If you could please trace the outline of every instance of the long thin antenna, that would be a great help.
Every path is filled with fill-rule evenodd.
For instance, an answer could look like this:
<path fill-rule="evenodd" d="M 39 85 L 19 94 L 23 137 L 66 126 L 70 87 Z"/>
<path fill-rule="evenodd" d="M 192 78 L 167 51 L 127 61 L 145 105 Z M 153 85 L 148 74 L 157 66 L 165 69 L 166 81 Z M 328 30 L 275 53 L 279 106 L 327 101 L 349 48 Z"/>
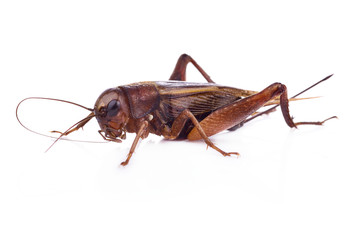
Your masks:
<path fill-rule="evenodd" d="M 70 101 L 52 98 L 38 97 L 29 97 L 20 101 L 16 108 L 16 117 L 20 125 L 27 130 L 38 135 L 55 139 L 58 139 L 59 137 L 52 136 L 37 132 L 25 126 L 20 120 L 18 113 L 20 105 L 25 101 L 33 99 L 48 100 L 54 101 L 58 101 L 71 104 L 82 108 L 87 110 L 93 112 L 93 109 L 85 107 L 85 106 L 75 103 Z M 68 139 L 64 139 L 64 138 L 61 140 L 72 141 L 80 142 L 93 143 L 104 143 L 106 142 L 94 141 L 78 140 Z M 84 120 L 83 118 L 82 122 Z"/>
<path fill-rule="evenodd" d="M 16 109 L 16 113 L 17 112 L 19 105 L 23 102 L 27 100 L 34 99 L 46 100 L 57 101 L 67 103 L 80 107 L 89 111 L 93 111 L 95 109 L 88 108 L 84 106 L 70 101 L 59 99 L 52 98 L 40 97 L 29 97 L 27 98 L 26 98 L 20 101 Z"/>

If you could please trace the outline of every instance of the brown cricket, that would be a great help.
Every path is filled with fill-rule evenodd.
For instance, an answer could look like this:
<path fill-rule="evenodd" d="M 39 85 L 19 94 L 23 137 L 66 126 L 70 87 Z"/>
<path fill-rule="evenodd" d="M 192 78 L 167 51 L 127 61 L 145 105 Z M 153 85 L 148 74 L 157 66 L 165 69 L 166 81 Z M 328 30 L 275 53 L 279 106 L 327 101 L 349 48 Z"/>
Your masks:
<path fill-rule="evenodd" d="M 95 116 L 100 126 L 99 132 L 106 141 L 120 142 L 126 138 L 126 133 L 137 133 L 126 159 L 121 165 L 127 165 L 133 154 L 140 139 L 146 138 L 150 133 L 158 135 L 171 140 L 177 139 L 204 140 L 206 144 L 225 156 L 240 154 L 236 152 L 225 152 L 213 144 L 209 137 L 225 130 L 234 130 L 256 117 L 273 111 L 276 107 L 280 106 L 285 121 L 289 127 L 294 128 L 302 124 L 322 125 L 325 121 L 337 117 L 334 116 L 323 121 L 315 122 L 299 122 L 295 123 L 290 115 L 288 106 L 289 100 L 299 100 L 296 97 L 323 81 L 328 80 L 332 75 L 325 78 L 289 99 L 286 86 L 280 83 L 274 83 L 259 92 L 218 85 L 210 77 L 189 55 L 184 54 L 180 56 L 170 79 L 172 81 L 142 82 L 106 89 L 98 98 L 93 109 L 87 108 L 75 103 L 63 100 L 49 99 L 73 104 L 84 108 L 92 112 L 88 116 L 77 123 L 64 132 L 54 131 L 61 134 L 52 145 L 63 136 L 67 135 L 81 128 Z M 186 68 L 188 63 L 192 63 L 209 83 L 194 83 L 186 82 Z M 271 108 L 262 112 L 257 112 L 262 106 L 275 105 Z M 20 102 L 18 106 L 29 97 Z"/>

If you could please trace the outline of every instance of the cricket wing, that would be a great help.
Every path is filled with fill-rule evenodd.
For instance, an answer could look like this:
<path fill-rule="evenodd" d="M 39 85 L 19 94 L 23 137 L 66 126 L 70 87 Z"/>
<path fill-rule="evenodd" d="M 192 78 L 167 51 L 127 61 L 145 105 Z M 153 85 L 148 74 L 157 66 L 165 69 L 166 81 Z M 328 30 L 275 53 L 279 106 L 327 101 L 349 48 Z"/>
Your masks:
<path fill-rule="evenodd" d="M 248 91 L 234 88 L 220 86 L 215 84 L 204 84 L 188 83 L 186 84 L 166 84 L 166 88 L 162 85 L 158 86 L 158 90 L 160 94 L 160 100 L 163 110 L 165 110 L 168 116 L 175 118 L 184 110 L 188 109 L 193 115 L 199 119 L 199 117 L 210 113 L 215 110 L 224 106 L 245 96 L 253 94 Z"/>

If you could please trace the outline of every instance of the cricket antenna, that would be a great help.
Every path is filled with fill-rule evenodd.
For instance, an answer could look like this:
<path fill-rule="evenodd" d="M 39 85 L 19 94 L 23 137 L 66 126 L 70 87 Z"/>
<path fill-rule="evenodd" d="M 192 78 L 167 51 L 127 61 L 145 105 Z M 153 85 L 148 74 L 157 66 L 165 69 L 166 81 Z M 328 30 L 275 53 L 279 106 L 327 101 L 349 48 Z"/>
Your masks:
<path fill-rule="evenodd" d="M 39 135 L 51 138 L 56 139 L 54 143 L 45 151 L 47 151 L 62 137 L 82 127 L 95 116 L 94 111 L 93 109 L 84 106 L 70 101 L 52 98 L 38 97 L 29 97 L 24 99 L 19 102 L 16 108 L 16 116 L 17 120 L 22 127 L 29 131 L 38 135 Z M 22 123 L 18 115 L 19 108 L 21 104 L 25 101 L 29 100 L 33 100 L 31 99 L 46 100 L 57 101 L 71 104 L 82 108 L 87 110 L 91 112 L 87 117 L 81 120 L 72 126 L 67 130 L 63 133 L 56 131 L 50 131 L 53 132 L 61 133 L 60 137 L 56 137 L 37 132 L 29 128 Z M 79 140 L 65 139 L 61 139 L 63 140 L 80 142 L 95 143 L 103 143 L 105 142 L 93 141 Z"/>

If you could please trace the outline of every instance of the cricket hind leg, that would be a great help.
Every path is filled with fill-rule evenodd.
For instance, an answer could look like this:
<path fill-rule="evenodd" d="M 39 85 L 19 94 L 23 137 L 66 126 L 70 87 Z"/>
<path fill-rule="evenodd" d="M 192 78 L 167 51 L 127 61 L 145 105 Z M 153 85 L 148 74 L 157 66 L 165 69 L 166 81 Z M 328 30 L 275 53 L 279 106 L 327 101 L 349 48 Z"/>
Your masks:
<path fill-rule="evenodd" d="M 186 81 L 186 69 L 189 62 L 193 64 L 195 67 L 203 76 L 209 83 L 214 83 L 214 82 L 210 77 L 196 62 L 193 58 L 186 54 L 182 54 L 179 58 L 175 67 L 172 74 L 169 79 L 170 80 Z"/>
<path fill-rule="evenodd" d="M 284 119 L 288 126 L 294 128 L 298 125 L 309 124 L 320 125 L 330 119 L 320 122 L 301 122 L 295 123 L 290 115 L 288 106 L 289 100 L 287 96 L 287 90 L 286 86 L 280 83 L 274 83 L 258 93 L 236 101 L 221 108 L 213 112 L 199 123 L 207 136 L 211 136 L 224 130 L 235 128 L 242 124 L 250 116 L 265 104 L 276 97 L 280 96 L 280 105 Z M 188 135 L 188 139 L 193 140 L 201 139 L 201 135 L 197 131 L 197 129 L 193 129 Z"/>
<path fill-rule="evenodd" d="M 263 115 L 272 113 L 272 112 L 276 111 L 276 108 L 281 105 L 279 104 L 276 105 L 264 111 L 254 114 L 246 119 L 240 123 L 227 130 L 232 131 L 233 131 L 241 127 L 246 123 L 258 117 Z M 298 96 L 311 89 L 317 85 L 327 80 L 333 76 L 333 74 L 327 76 L 321 80 L 310 86 L 304 90 L 291 97 L 290 100 L 292 99 L 296 99 Z M 308 122 L 297 122 L 296 125 L 322 125 L 328 120 L 337 118 L 337 116 L 333 116 L 322 121 Z"/>
<path fill-rule="evenodd" d="M 208 146 L 214 149 L 220 153 L 224 156 L 236 155 L 240 154 L 236 152 L 226 152 L 217 147 L 208 137 L 200 125 L 200 124 L 194 115 L 187 109 L 186 109 L 180 113 L 174 121 L 171 128 L 167 127 L 164 127 L 162 131 L 162 135 L 167 139 L 173 140 L 178 138 L 179 135 L 183 129 L 186 123 L 189 119 L 193 124 L 195 130 L 196 128 L 200 135 L 199 141 L 202 138 Z"/>

